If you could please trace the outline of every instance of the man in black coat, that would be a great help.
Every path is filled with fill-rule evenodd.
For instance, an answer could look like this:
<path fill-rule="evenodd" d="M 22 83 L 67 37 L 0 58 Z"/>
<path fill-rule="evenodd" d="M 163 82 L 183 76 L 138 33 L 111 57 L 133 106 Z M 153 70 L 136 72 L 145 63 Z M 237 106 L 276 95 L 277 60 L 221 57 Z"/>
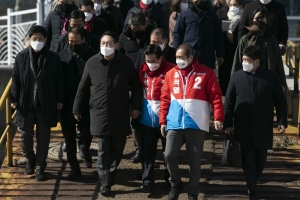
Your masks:
<path fill-rule="evenodd" d="M 128 26 L 126 27 L 124 31 L 120 36 L 120 42 L 118 48 L 118 50 L 122 53 L 126 55 L 131 59 L 134 64 L 139 50 L 144 48 L 148 45 L 150 44 L 150 35 L 154 27 L 148 24 L 147 24 L 145 15 L 143 12 L 139 11 L 140 12 L 133 12 L 131 13 Z"/>
<path fill-rule="evenodd" d="M 122 13 L 124 19 L 126 19 L 128 13 L 130 9 L 134 7 L 134 2 L 131 0 L 114 0 L 114 5 L 120 9 Z"/>
<path fill-rule="evenodd" d="M 148 24 L 150 24 L 156 28 L 163 28 L 166 33 L 169 31 L 168 26 L 168 17 L 167 19 L 163 9 L 157 5 L 156 5 L 154 1 L 152 1 L 142 0 L 138 2 L 137 5 L 129 10 L 126 18 L 124 24 L 124 28 L 126 28 L 129 23 L 130 25 L 130 16 L 132 12 L 139 12 L 141 11 L 145 13 L 147 20 Z"/>
<path fill-rule="evenodd" d="M 244 48 L 243 53 L 243 70 L 236 71 L 232 76 L 226 93 L 225 110 L 225 116 L 224 127 L 227 134 L 233 133 L 235 138 L 240 144 L 242 151 L 242 166 L 247 183 L 247 188 L 250 195 L 250 199 L 257 200 L 256 185 L 258 180 L 263 171 L 267 156 L 267 149 L 272 149 L 273 139 L 273 122 L 274 106 L 276 109 L 278 130 L 283 129 L 283 135 L 287 124 L 287 102 L 284 95 L 279 77 L 276 73 L 260 65 L 261 52 L 260 47 L 253 45 Z"/>
<path fill-rule="evenodd" d="M 73 11 L 70 16 L 70 28 L 71 28 L 75 27 L 84 29 L 84 33 L 85 41 L 90 47 L 98 51 L 100 50 L 99 43 L 100 43 L 99 38 L 84 28 L 85 24 L 85 16 L 83 12 L 79 10 L 75 10 L 77 11 Z M 68 49 L 69 45 L 68 38 L 68 34 L 66 33 L 64 34 L 63 34 L 59 37 L 57 45 L 54 51 L 57 53 L 65 49 Z"/>
<path fill-rule="evenodd" d="M 167 61 L 176 65 L 176 49 L 173 48 L 168 45 L 168 42 L 167 35 L 164 31 L 164 30 L 160 28 L 155 28 L 151 33 L 150 40 L 150 44 L 154 44 L 159 45 L 162 51 L 162 53 L 164 57 Z M 144 53 L 146 49 L 147 48 L 142 48 L 144 49 L 139 50 L 136 61 L 135 62 L 135 68 L 138 70 L 142 63 L 145 62 L 145 58 Z"/>
<path fill-rule="evenodd" d="M 65 85 L 67 89 L 66 92 L 66 96 L 65 105 L 61 112 L 61 119 L 62 131 L 65 138 L 67 155 L 68 161 L 71 167 L 71 171 L 67 177 L 71 179 L 81 176 L 81 172 L 78 161 L 76 155 L 77 150 L 76 145 L 76 126 L 77 122 L 72 112 L 74 100 L 76 95 L 77 89 L 81 79 L 87 60 L 93 56 L 97 54 L 97 51 L 89 47 L 89 46 L 84 40 L 84 34 L 83 29 L 79 28 L 71 28 L 68 35 L 69 48 L 62 51 L 59 54 L 61 61 L 64 74 Z M 78 127 L 82 138 L 83 145 L 80 147 L 84 154 L 85 165 L 90 168 L 92 165 L 92 161 L 89 154 L 89 148 L 91 143 L 92 137 L 90 131 L 90 118 L 89 113 L 88 98 L 83 104 L 85 109 L 83 109 L 82 117 L 78 123 Z"/>
<path fill-rule="evenodd" d="M 51 127 L 56 127 L 57 123 L 57 111 L 62 109 L 64 102 L 64 85 L 63 74 L 60 61 L 59 56 L 49 50 L 45 46 L 47 34 L 45 28 L 41 26 L 33 26 L 29 32 L 29 39 L 31 46 L 25 49 L 18 54 L 16 58 L 12 74 L 11 101 L 11 106 L 13 109 L 17 109 L 16 126 L 20 127 L 22 146 L 26 160 L 26 165 L 24 173 L 27 175 L 34 173 L 34 169 L 36 166 L 36 180 L 40 181 L 44 179 L 45 175 L 44 171 L 47 165 L 46 158 L 47 158 L 50 139 L 50 131 Z M 36 156 L 33 150 L 34 125 L 36 125 L 36 137 L 37 143 Z"/>
<path fill-rule="evenodd" d="M 130 118 L 129 112 L 130 107 L 133 119 L 139 116 L 142 104 L 142 90 L 137 73 L 131 60 L 117 50 L 119 40 L 118 36 L 115 32 L 107 31 L 101 39 L 101 52 L 90 59 L 87 63 L 80 83 L 77 92 L 73 108 L 73 112 L 76 119 L 80 120 L 84 111 L 85 106 L 84 102 L 89 98 L 91 125 L 91 134 L 97 136 L 99 145 L 97 167 L 98 172 L 102 188 L 100 192 L 104 195 L 109 195 L 113 181 L 116 175 L 116 170 L 121 160 L 126 141 L 126 137 L 130 132 L 129 128 Z M 131 98 L 129 95 L 129 87 L 131 90 Z"/>
<path fill-rule="evenodd" d="M 105 32 L 109 30 L 109 25 L 105 22 L 101 20 L 96 17 L 94 9 L 94 5 L 93 1 L 89 0 L 84 0 L 79 4 L 79 8 L 83 13 L 84 11 L 85 19 L 85 29 L 92 33 L 100 39 L 100 38 L 104 33 Z"/>
<path fill-rule="evenodd" d="M 213 69 L 215 68 L 216 60 L 216 56 L 219 67 L 224 61 L 224 46 L 223 35 L 220 21 L 215 13 L 213 12 L 211 2 L 208 0 L 192 0 L 192 4 L 191 8 L 180 13 L 175 26 L 174 30 L 173 47 L 178 48 L 182 44 L 189 44 L 193 48 L 195 57 L 197 58 L 198 62 L 209 67 Z"/>
<path fill-rule="evenodd" d="M 49 13 L 46 19 L 45 24 L 44 26 L 47 31 L 47 41 L 46 45 L 51 51 L 55 50 L 57 45 L 59 36 L 67 32 L 69 25 L 70 15 L 74 10 L 78 10 L 78 7 L 74 4 L 72 0 L 58 0 L 58 4 L 55 9 L 55 10 Z"/>
<path fill-rule="evenodd" d="M 267 9 L 268 13 L 268 17 L 267 22 L 268 20 L 267 28 L 266 30 L 272 35 L 276 38 L 280 48 L 281 55 L 284 55 L 285 51 L 285 47 L 287 43 L 289 29 L 286 14 L 284 5 L 274 0 L 269 0 L 263 1 L 267 3 L 262 3 L 262 1 L 262 0 L 255 0 L 255 1 L 247 4 L 244 9 L 242 17 L 240 21 L 239 30 L 239 34 L 238 36 L 240 40 L 244 35 L 248 34 L 248 29 L 245 27 L 249 27 L 252 24 L 253 14 L 254 11 L 261 6 L 265 6 Z"/>

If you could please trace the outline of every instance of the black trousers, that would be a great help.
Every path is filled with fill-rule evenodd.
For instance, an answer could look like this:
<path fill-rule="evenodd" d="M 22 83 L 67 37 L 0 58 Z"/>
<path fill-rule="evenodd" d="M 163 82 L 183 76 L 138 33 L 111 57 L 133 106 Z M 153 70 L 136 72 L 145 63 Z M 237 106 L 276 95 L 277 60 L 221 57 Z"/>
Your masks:
<path fill-rule="evenodd" d="M 100 180 L 102 186 L 111 186 L 113 181 L 116 176 L 116 170 L 121 160 L 126 142 L 126 135 L 119 136 L 103 135 L 105 136 L 100 135 L 102 136 L 98 136 L 98 143 L 99 147 L 98 152 L 98 158 L 96 166 Z"/>
<path fill-rule="evenodd" d="M 27 167 L 35 167 L 36 163 L 41 169 L 45 169 L 47 165 L 46 159 L 48 154 L 49 145 L 50 139 L 50 133 L 51 127 L 47 125 L 47 120 L 45 111 L 41 109 L 35 109 L 34 111 L 30 111 L 26 114 L 25 118 L 25 122 L 23 127 L 20 127 L 22 147 L 24 152 L 24 155 L 26 159 L 26 163 Z M 37 142 L 36 155 L 34 154 L 33 147 L 33 140 L 34 132 L 33 130 L 36 123 L 36 140 Z"/>
<path fill-rule="evenodd" d="M 142 138 L 142 162 L 143 174 L 142 176 L 143 184 L 147 185 L 148 184 L 153 184 L 155 183 L 154 176 L 154 168 L 157 151 L 157 143 L 160 138 L 162 142 L 163 152 L 165 151 L 166 143 L 166 138 L 162 137 L 160 130 L 160 128 L 154 128 L 144 125 L 143 124 L 141 128 Z M 165 172 L 164 180 L 168 182 L 170 175 L 166 167 Z"/>
<path fill-rule="evenodd" d="M 89 128 L 79 128 L 80 134 L 80 139 L 78 141 L 78 147 L 82 146 L 84 151 L 85 152 L 83 152 L 85 156 L 91 156 L 89 155 L 89 151 L 91 144 L 92 140 L 92 136 Z"/>
<path fill-rule="evenodd" d="M 76 137 L 76 131 L 75 122 L 73 128 L 66 128 L 62 127 L 62 131 L 64 136 L 67 150 L 67 155 L 68 163 L 69 163 L 72 170 L 78 170 L 79 168 L 79 162 L 77 159 L 77 154 Z"/>
<path fill-rule="evenodd" d="M 242 167 L 247 183 L 247 189 L 251 191 L 256 190 L 257 182 L 259 179 L 263 171 L 264 167 L 267 157 L 267 149 L 242 149 Z"/>

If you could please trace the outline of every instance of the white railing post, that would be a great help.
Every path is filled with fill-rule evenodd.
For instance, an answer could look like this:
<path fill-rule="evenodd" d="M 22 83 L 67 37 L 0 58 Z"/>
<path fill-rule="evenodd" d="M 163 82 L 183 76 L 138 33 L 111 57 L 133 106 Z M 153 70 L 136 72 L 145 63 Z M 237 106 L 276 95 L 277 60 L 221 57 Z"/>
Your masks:
<path fill-rule="evenodd" d="M 7 45 L 8 57 L 8 66 L 11 66 L 12 62 L 12 33 L 13 35 L 12 31 L 13 17 L 12 18 L 11 14 L 13 11 L 13 9 L 12 8 L 8 8 L 7 11 L 7 43 L 8 47 Z"/>
<path fill-rule="evenodd" d="M 41 25 L 42 27 L 43 23 L 43 6 L 41 0 L 37 0 L 37 25 Z"/>
<path fill-rule="evenodd" d="M 44 16 L 45 20 L 50 11 L 51 5 L 51 0 L 45 0 L 44 3 Z"/>

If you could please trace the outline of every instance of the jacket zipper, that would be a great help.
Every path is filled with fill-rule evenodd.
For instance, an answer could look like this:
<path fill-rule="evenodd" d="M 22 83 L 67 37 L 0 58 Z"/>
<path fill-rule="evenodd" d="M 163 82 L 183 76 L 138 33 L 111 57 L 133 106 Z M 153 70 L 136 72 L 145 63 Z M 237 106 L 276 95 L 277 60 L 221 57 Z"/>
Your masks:
<path fill-rule="evenodd" d="M 182 109 L 183 113 L 182 114 L 182 125 L 184 130 L 185 128 L 184 119 L 185 103 L 186 94 L 186 90 L 188 83 L 189 78 L 190 76 L 194 70 L 194 67 L 192 70 L 185 78 L 186 81 L 184 83 L 183 77 L 179 69 L 179 73 L 183 83 L 183 96 Z"/>

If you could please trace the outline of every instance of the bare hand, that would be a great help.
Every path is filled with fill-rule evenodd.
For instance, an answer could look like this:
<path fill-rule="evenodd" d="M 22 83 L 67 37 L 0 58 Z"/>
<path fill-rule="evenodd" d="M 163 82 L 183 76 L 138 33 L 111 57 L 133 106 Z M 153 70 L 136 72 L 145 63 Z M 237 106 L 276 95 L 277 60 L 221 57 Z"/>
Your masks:
<path fill-rule="evenodd" d="M 14 110 L 15 108 L 16 110 L 18 103 L 11 103 L 11 106 Z"/>
<path fill-rule="evenodd" d="M 166 125 L 162 125 L 160 129 L 161 131 L 162 136 L 165 138 L 167 134 L 166 127 Z"/>
<path fill-rule="evenodd" d="M 217 63 L 219 66 L 223 64 L 224 60 L 224 59 L 225 58 L 221 57 L 217 59 Z"/>
<path fill-rule="evenodd" d="M 140 113 L 140 111 L 138 110 L 133 110 L 131 114 L 132 114 L 132 118 L 135 119 L 139 117 Z"/>
<path fill-rule="evenodd" d="M 63 106 L 63 104 L 61 103 L 57 103 L 57 108 L 58 110 L 62 110 Z"/>
<path fill-rule="evenodd" d="M 233 133 L 233 127 L 228 127 L 225 129 L 225 133 L 229 135 Z"/>
<path fill-rule="evenodd" d="M 223 123 L 220 121 L 216 121 L 214 122 L 215 128 L 218 132 L 219 131 L 222 130 L 223 126 Z"/>
<path fill-rule="evenodd" d="M 80 122 L 81 118 L 81 114 L 74 114 L 75 119 L 79 122 Z"/>
<path fill-rule="evenodd" d="M 285 125 L 278 125 L 278 131 L 280 131 L 280 128 L 282 130 L 281 135 L 284 136 L 285 134 L 285 128 L 286 130 Z"/>
<path fill-rule="evenodd" d="M 227 32 L 227 38 L 232 44 L 233 42 L 233 34 L 231 32 Z"/>

